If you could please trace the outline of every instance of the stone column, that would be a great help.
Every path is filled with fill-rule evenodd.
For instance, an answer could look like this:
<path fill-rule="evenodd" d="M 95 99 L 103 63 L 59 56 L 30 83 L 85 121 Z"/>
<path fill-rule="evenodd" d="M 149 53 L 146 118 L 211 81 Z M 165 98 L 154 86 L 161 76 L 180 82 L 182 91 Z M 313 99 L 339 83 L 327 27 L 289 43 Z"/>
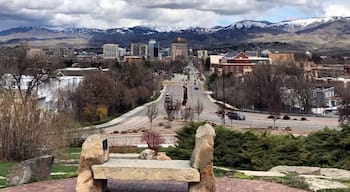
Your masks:
<path fill-rule="evenodd" d="M 189 183 L 189 192 L 215 192 L 215 179 L 213 171 L 213 159 L 215 130 L 210 124 L 206 124 L 198 128 L 196 132 L 195 141 L 195 147 L 192 154 L 191 161 L 191 166 L 194 168 L 199 169 L 200 173 L 200 183 Z"/>
<path fill-rule="evenodd" d="M 109 155 L 109 150 L 108 145 L 107 136 L 98 134 L 95 134 L 88 137 L 84 142 L 82 146 L 82 149 L 80 157 L 80 163 L 78 171 L 78 176 L 76 186 L 76 192 L 103 192 L 106 188 L 107 180 L 93 180 L 93 173 L 91 167 L 93 165 L 99 165 L 104 163 L 108 161 Z"/>

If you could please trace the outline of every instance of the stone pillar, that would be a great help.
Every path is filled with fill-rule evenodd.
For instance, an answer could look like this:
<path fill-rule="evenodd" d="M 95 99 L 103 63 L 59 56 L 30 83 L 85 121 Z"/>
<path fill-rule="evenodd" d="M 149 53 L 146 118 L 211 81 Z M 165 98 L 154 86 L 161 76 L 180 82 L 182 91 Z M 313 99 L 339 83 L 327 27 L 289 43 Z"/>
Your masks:
<path fill-rule="evenodd" d="M 191 166 L 194 168 L 199 169 L 200 173 L 200 183 L 189 183 L 189 192 L 215 192 L 215 179 L 213 171 L 213 159 L 214 145 L 215 131 L 213 127 L 209 124 L 205 124 L 205 125 L 198 128 L 196 132 L 195 141 L 195 147 L 192 154 L 191 161 Z"/>
<path fill-rule="evenodd" d="M 108 145 L 107 136 L 98 134 L 95 134 L 88 137 L 84 142 L 82 146 L 82 149 L 80 157 L 80 163 L 78 171 L 78 176 L 76 186 L 76 192 L 103 192 L 106 188 L 107 180 L 93 180 L 93 173 L 91 167 L 93 165 L 99 165 L 104 163 L 108 161 L 109 155 L 109 150 Z"/>

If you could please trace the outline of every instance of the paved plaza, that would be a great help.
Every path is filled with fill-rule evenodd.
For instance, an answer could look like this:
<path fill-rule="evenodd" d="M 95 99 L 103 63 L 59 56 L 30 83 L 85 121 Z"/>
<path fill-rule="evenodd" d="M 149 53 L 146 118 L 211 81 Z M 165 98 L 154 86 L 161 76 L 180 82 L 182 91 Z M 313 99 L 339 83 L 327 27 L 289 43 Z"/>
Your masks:
<path fill-rule="evenodd" d="M 307 192 L 304 190 L 296 189 L 274 183 L 264 181 L 254 180 L 233 179 L 229 178 L 220 178 L 216 180 L 216 192 L 282 192 Z M 111 192 L 186 192 L 187 187 L 187 183 L 156 182 L 152 182 L 146 181 L 142 182 L 128 181 L 109 181 L 108 185 Z M 76 178 L 71 179 L 57 180 L 51 181 L 39 182 L 22 185 L 14 187 L 7 188 L 0 190 L 0 192 L 75 192 L 75 188 Z"/>

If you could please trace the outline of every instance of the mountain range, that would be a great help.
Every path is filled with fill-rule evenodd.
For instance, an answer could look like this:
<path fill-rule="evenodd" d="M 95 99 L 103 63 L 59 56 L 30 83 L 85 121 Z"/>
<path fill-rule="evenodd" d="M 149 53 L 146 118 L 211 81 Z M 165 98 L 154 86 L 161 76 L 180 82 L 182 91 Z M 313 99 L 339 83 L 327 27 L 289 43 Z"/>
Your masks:
<path fill-rule="evenodd" d="M 80 48 L 89 47 L 100 47 L 106 43 L 114 43 L 118 44 L 122 47 L 129 47 L 132 42 L 141 42 L 146 43 L 150 39 L 157 39 L 160 43 L 161 47 L 169 47 L 173 40 L 177 37 L 182 37 L 186 39 L 190 47 L 195 49 L 199 48 L 232 47 L 243 45 L 247 45 L 251 48 L 259 48 L 267 46 L 275 45 L 293 49 L 324 50 L 335 50 L 333 49 L 346 50 L 350 48 L 350 17 L 324 17 L 322 18 L 315 18 L 284 21 L 273 23 L 266 21 L 243 20 L 227 26 L 217 26 L 210 28 L 193 27 L 187 29 L 153 26 L 139 26 L 127 28 L 116 28 L 103 30 L 94 28 L 74 28 L 56 29 L 41 27 L 21 27 L 0 31 L 0 45 L 5 46 L 18 44 L 19 42 L 26 41 L 33 47 L 51 47 L 59 45 L 68 45 Z"/>

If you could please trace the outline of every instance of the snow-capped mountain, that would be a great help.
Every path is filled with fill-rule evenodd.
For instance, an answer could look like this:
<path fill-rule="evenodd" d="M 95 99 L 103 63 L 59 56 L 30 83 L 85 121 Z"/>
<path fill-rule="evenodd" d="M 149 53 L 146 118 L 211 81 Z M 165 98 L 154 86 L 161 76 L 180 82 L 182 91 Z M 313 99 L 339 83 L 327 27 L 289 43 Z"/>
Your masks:
<path fill-rule="evenodd" d="M 270 22 L 264 21 L 245 20 L 241 21 L 240 21 L 230 25 L 226 27 L 223 28 L 227 30 L 230 29 L 240 29 L 245 28 L 245 29 L 254 27 L 261 28 L 265 28 L 270 26 L 271 24 Z"/>
<path fill-rule="evenodd" d="M 275 23 L 264 21 L 245 20 L 236 22 L 227 26 L 216 26 L 211 28 L 195 27 L 185 28 L 162 26 L 141 26 L 117 28 L 106 29 L 86 28 L 78 28 L 72 27 L 63 29 L 38 27 L 21 27 L 0 31 L 0 45 L 14 44 L 25 40 L 34 44 L 43 44 L 53 46 L 57 43 L 71 44 L 74 45 L 99 47 L 105 43 L 116 43 L 124 47 L 128 47 L 133 42 L 146 42 L 150 39 L 157 39 L 163 45 L 168 46 L 175 38 L 180 36 L 186 39 L 189 45 L 195 47 L 201 47 L 224 44 L 233 44 L 257 42 L 279 42 L 295 44 L 303 46 L 312 46 L 309 49 L 335 46 L 350 47 L 350 39 L 349 35 L 350 27 L 350 17 L 324 17 L 322 18 L 315 18 L 283 21 Z"/>

